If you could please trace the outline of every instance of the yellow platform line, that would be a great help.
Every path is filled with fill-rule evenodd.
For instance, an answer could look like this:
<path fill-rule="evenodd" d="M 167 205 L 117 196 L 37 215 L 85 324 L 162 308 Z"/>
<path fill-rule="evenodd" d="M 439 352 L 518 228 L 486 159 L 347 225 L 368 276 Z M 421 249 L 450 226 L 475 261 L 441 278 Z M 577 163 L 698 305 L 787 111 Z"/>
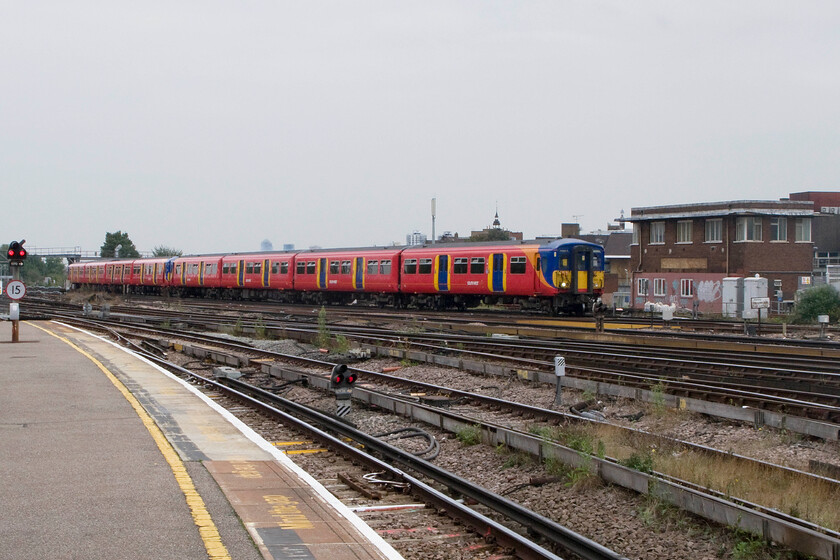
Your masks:
<path fill-rule="evenodd" d="M 184 495 L 210 560 L 232 560 L 204 503 L 180 458 L 159 428 L 140 403 L 114 374 L 107 369 L 101 362 L 68 339 L 32 323 L 26 321 L 27 325 L 33 326 L 61 340 L 93 362 L 108 378 L 126 399 L 141 419 L 169 465 L 181 490 Z"/>

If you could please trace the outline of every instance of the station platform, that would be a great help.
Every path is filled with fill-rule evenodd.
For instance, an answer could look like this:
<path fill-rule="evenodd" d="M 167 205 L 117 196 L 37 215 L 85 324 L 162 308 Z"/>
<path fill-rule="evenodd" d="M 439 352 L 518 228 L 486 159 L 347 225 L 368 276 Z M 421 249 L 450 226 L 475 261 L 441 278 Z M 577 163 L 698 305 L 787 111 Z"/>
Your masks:
<path fill-rule="evenodd" d="M 0 512 L 0 560 L 30 558 L 109 560 L 124 558 L 241 560 L 276 559 L 398 559 L 403 558 L 374 531 L 291 460 L 195 388 L 149 362 L 100 337 L 55 322 L 20 322 L 20 342 L 11 343 L 11 322 L 0 323 Z"/>

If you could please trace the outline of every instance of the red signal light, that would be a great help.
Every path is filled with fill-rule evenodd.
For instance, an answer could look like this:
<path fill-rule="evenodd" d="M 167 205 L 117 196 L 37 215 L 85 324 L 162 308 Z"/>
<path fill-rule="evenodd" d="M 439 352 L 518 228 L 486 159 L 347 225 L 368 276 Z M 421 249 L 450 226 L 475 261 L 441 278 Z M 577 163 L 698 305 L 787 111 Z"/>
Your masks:
<path fill-rule="evenodd" d="M 358 375 L 356 372 L 350 372 L 345 364 L 339 364 L 333 367 L 330 377 L 330 389 L 337 390 L 345 390 L 350 389 L 352 385 L 356 382 Z"/>
<path fill-rule="evenodd" d="M 13 264 L 18 265 L 22 265 L 27 256 L 26 251 L 23 247 L 23 243 L 26 241 L 12 241 L 9 245 L 7 254 L 9 259 Z"/>

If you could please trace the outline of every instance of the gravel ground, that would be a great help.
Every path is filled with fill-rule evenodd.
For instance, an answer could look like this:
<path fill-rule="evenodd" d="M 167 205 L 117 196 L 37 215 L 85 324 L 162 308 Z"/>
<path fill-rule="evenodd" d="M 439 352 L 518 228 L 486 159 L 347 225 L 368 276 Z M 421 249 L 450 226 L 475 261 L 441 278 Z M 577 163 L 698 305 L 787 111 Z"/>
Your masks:
<path fill-rule="evenodd" d="M 453 434 L 434 431 L 427 426 L 417 426 L 434 433 L 441 443 L 441 452 L 435 463 L 445 468 L 510 498 L 632 559 L 699 559 L 732 558 L 735 547 L 743 547 L 749 540 L 715 524 L 624 489 L 603 484 L 589 476 L 576 484 L 564 480 L 540 486 L 529 485 L 530 480 L 557 475 L 528 458 L 482 445 L 464 447 Z M 770 429 L 757 430 L 751 427 L 682 411 L 653 415 L 649 405 L 621 399 L 602 402 L 602 411 L 610 422 L 705 445 L 805 470 L 810 458 L 837 463 L 840 453 L 837 443 L 810 439 Z M 374 372 L 387 367 L 401 367 L 394 375 L 449 387 L 472 391 L 547 408 L 554 408 L 554 386 L 540 385 L 514 378 L 482 377 L 452 369 L 376 358 L 355 365 Z M 379 433 L 408 425 L 406 420 L 354 409 L 353 420 L 369 433 Z M 317 350 L 293 341 L 259 343 L 263 347 L 289 354 L 316 354 Z M 290 398 L 310 399 L 308 404 L 330 410 L 333 399 L 310 395 L 305 389 L 295 388 Z M 797 558 L 795 554 L 775 551 L 768 548 L 750 558 Z M 564 403 L 580 402 L 584 395 L 570 390 L 564 393 Z M 647 413 L 635 423 L 621 417 L 641 411 Z"/>

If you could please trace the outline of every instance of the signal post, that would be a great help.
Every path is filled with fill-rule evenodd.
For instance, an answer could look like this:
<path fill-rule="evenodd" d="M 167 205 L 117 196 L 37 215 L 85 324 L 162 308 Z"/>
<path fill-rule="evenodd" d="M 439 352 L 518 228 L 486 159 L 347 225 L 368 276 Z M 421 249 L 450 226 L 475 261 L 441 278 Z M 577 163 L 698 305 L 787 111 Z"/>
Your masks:
<path fill-rule="evenodd" d="M 11 270 L 12 280 L 6 288 L 6 295 L 14 301 L 10 303 L 9 310 L 9 316 L 12 322 L 12 343 L 19 342 L 19 303 L 16 302 L 23 298 L 26 290 L 25 285 L 20 279 L 20 270 L 27 256 L 27 252 L 23 247 L 25 240 L 10 242 L 7 254 Z"/>

